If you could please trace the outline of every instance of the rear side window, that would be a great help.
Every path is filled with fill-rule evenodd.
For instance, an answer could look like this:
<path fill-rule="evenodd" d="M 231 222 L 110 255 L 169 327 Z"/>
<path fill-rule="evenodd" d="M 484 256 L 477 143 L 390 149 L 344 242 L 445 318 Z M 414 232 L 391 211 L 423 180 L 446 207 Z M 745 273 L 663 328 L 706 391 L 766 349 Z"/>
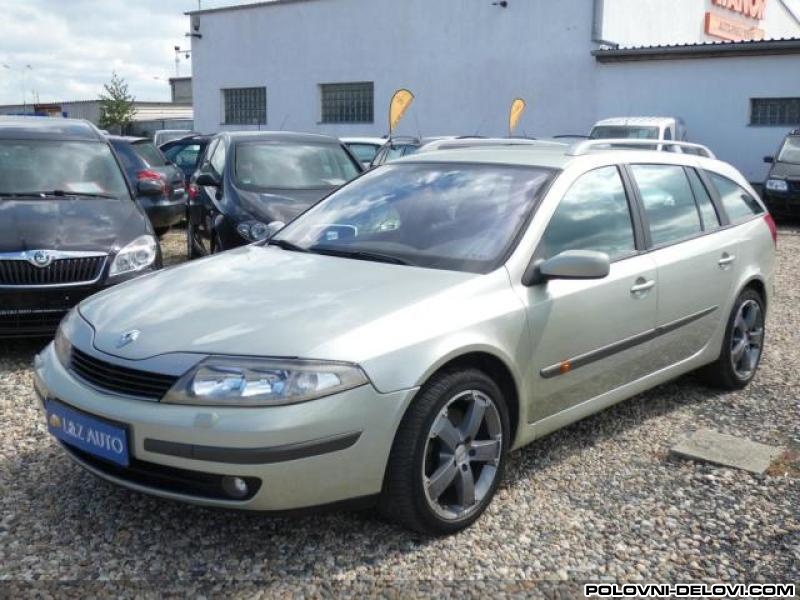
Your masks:
<path fill-rule="evenodd" d="M 175 145 L 168 148 L 164 151 L 165 156 L 180 168 L 195 168 L 199 159 L 201 148 L 200 144 L 188 144 L 186 145 Z"/>
<path fill-rule="evenodd" d="M 562 199 L 543 236 L 539 248 L 538 255 L 546 259 L 568 250 L 591 250 L 607 253 L 612 261 L 631 254 L 635 251 L 633 228 L 629 206 L 623 183 L 616 167 L 603 167 L 584 174 L 575 182 Z"/>
<path fill-rule="evenodd" d="M 757 200 L 750 195 L 747 191 L 731 180 L 715 173 L 707 172 L 710 178 L 719 193 L 722 205 L 729 218 L 732 223 L 739 223 L 747 220 L 753 216 L 764 212 Z"/>
<path fill-rule="evenodd" d="M 699 234 L 702 230 L 699 214 L 689 182 L 682 167 L 677 165 L 632 165 L 631 170 L 639 190 L 649 225 L 652 243 L 656 246 L 667 244 Z"/>
<path fill-rule="evenodd" d="M 695 170 L 690 168 L 687 171 L 690 183 L 701 215 L 703 228 L 704 231 L 712 231 L 718 229 L 720 226 L 719 218 L 708 191 Z"/>
<path fill-rule="evenodd" d="M 166 166 L 166 160 L 159 150 L 155 147 L 153 143 L 148 141 L 141 141 L 132 143 L 133 150 L 151 167 L 159 167 Z"/>

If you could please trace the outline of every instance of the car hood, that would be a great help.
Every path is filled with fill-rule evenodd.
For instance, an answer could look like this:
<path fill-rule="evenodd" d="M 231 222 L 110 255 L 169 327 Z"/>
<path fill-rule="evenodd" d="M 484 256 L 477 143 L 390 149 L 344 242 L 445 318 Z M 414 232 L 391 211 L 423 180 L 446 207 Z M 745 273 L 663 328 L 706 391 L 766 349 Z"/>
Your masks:
<path fill-rule="evenodd" d="M 800 165 L 791 163 L 779 162 L 775 162 L 770 170 L 769 175 L 770 178 L 776 178 L 796 180 L 800 180 Z"/>
<path fill-rule="evenodd" d="M 60 197 L 56 198 L 0 198 L 0 252 L 13 252 L 36 249 L 109 251 L 113 248 L 122 246 L 134 238 L 147 232 L 146 220 L 134 202 L 128 199 L 83 198 L 77 197 Z"/>
<path fill-rule="evenodd" d="M 198 260 L 126 283 L 94 296 L 80 305 L 80 313 L 94 327 L 96 349 L 122 358 L 138 360 L 173 352 L 186 352 L 311 358 L 358 362 L 386 351 L 390 345 L 403 344 L 416 324 L 422 325 L 432 320 L 443 321 L 463 299 L 477 296 L 475 285 L 489 286 L 486 276 L 287 251 L 274 247 L 247 246 L 210 258 Z M 139 330 L 138 340 L 120 349 L 116 347 L 122 332 Z"/>
<path fill-rule="evenodd" d="M 259 220 L 268 223 L 274 221 L 282 221 L 287 223 L 311 206 L 329 194 L 336 188 L 332 187 L 324 189 L 302 190 L 264 190 L 257 192 L 239 189 L 240 206 L 245 212 Z"/>

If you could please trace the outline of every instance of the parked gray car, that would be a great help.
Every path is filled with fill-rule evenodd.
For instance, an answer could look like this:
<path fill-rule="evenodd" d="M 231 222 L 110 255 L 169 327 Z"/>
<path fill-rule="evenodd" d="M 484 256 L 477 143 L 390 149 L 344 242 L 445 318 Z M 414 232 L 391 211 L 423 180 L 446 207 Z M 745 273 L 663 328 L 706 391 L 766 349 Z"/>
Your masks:
<path fill-rule="evenodd" d="M 453 533 L 471 524 L 486 509 L 500 482 L 508 452 L 577 420 L 687 372 L 700 369 L 708 382 L 725 389 L 742 388 L 754 377 L 763 349 L 766 311 L 772 295 L 776 230 L 753 189 L 735 168 L 707 156 L 616 148 L 613 142 L 584 142 L 571 146 L 555 144 L 475 148 L 417 154 L 373 170 L 331 194 L 270 239 L 131 282 L 88 299 L 66 317 L 55 340 L 35 360 L 35 384 L 50 430 L 77 463 L 99 476 L 132 489 L 199 504 L 256 510 L 284 510 L 350 501 L 377 504 L 382 513 L 408 527 L 429 534 Z"/>

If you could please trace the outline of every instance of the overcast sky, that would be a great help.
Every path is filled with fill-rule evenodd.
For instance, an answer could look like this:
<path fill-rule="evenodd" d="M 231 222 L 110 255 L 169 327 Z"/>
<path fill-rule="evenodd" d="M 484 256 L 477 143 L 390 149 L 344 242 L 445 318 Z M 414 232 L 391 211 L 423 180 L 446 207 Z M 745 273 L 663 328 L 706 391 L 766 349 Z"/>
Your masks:
<path fill-rule="evenodd" d="M 168 78 L 175 76 L 175 44 L 188 49 L 189 40 L 183 36 L 188 30 L 188 18 L 183 15 L 184 11 L 197 9 L 198 0 L 0 0 L 0 104 L 22 103 L 24 88 L 28 104 L 33 100 L 35 91 L 41 102 L 90 99 L 96 98 L 114 70 L 126 79 L 133 94 L 138 100 L 169 100 Z M 203 9 L 247 2 L 234 0 L 201 0 Z M 182 76 L 191 75 L 191 61 L 181 55 L 180 72 Z"/>

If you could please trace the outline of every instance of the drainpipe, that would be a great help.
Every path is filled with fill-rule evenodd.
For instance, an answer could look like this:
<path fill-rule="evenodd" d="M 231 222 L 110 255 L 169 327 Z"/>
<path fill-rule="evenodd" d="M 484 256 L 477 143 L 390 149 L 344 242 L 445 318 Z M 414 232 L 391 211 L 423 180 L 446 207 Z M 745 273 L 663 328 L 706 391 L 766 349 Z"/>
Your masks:
<path fill-rule="evenodd" d="M 614 48 L 618 48 L 620 44 L 603 39 L 603 26 L 604 16 L 605 0 L 594 0 L 593 9 L 592 40 L 593 42 Z"/>

